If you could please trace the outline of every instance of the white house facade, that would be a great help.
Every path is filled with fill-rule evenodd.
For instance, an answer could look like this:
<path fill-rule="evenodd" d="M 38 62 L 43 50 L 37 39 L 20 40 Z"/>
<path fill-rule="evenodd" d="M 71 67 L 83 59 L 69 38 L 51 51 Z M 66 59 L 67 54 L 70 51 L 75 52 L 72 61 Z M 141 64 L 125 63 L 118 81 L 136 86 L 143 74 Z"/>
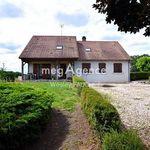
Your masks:
<path fill-rule="evenodd" d="M 129 82 L 130 80 L 130 62 L 128 61 L 76 61 L 75 64 L 75 70 L 79 68 L 82 68 L 82 64 L 85 63 L 89 63 L 91 64 L 91 68 L 93 68 L 90 73 L 82 73 L 81 77 L 87 81 L 88 82 L 93 82 L 110 83 L 110 82 L 113 83 L 125 82 Z M 122 64 L 122 71 L 120 72 L 115 72 L 114 68 L 114 64 Z M 101 64 L 105 63 L 106 65 L 105 71 L 103 72 L 96 71 L 98 70 L 96 69 L 100 67 L 99 66 L 100 62 Z"/>

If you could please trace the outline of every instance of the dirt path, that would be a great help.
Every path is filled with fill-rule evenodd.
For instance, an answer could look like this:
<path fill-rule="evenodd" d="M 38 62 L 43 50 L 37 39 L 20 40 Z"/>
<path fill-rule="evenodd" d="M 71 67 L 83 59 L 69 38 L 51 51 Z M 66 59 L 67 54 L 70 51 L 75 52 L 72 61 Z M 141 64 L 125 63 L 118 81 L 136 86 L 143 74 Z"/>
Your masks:
<path fill-rule="evenodd" d="M 98 91 L 108 94 L 111 98 L 110 97 L 110 102 L 116 107 L 125 126 L 128 128 L 132 128 L 137 129 L 140 136 L 144 143 L 150 148 L 150 84 L 145 84 L 141 82 L 130 82 L 132 83 L 124 84 L 90 84 L 90 86 L 91 86 Z"/>
<path fill-rule="evenodd" d="M 79 105 L 78 104 L 74 112 L 71 113 L 71 112 L 59 110 L 53 110 L 52 113 L 52 119 L 45 132 L 42 134 L 40 139 L 31 146 L 26 147 L 25 150 L 99 150 L 98 145 L 98 139 L 93 135 L 95 135 L 90 127 L 90 126 L 82 111 Z"/>

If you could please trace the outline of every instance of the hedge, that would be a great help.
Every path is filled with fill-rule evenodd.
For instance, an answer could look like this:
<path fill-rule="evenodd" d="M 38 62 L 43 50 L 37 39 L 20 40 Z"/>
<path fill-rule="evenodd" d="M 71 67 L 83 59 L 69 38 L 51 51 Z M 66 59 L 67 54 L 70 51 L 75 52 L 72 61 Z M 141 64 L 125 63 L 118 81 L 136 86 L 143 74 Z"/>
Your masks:
<path fill-rule="evenodd" d="M 84 79 L 78 76 L 73 76 L 72 80 L 73 82 L 74 87 L 76 87 L 78 91 L 79 96 L 80 95 L 83 88 L 88 86 L 88 85 Z"/>
<path fill-rule="evenodd" d="M 131 81 L 137 80 L 148 79 L 149 75 L 150 77 L 150 72 L 132 72 L 131 71 L 130 76 Z"/>
<path fill-rule="evenodd" d="M 143 144 L 139 137 L 137 135 L 136 131 L 132 130 L 127 130 L 129 131 L 124 131 L 120 133 L 119 133 L 115 131 L 113 131 L 110 133 L 105 134 L 103 141 L 102 148 L 104 150 L 143 150 L 145 149 Z"/>
<path fill-rule="evenodd" d="M 92 126 L 97 132 L 102 142 L 102 146 L 103 150 L 144 150 L 145 148 L 144 144 L 143 144 L 135 131 L 131 130 L 129 130 L 129 131 L 124 128 L 118 113 L 114 106 L 110 104 L 107 97 L 99 93 L 93 89 L 88 87 L 86 87 L 82 90 L 81 95 L 81 105 L 84 112 L 87 118 Z"/>
<path fill-rule="evenodd" d="M 100 138 L 102 138 L 106 132 L 110 132 L 112 129 L 117 131 L 120 132 L 122 128 L 122 124 L 118 113 L 114 106 L 110 104 L 107 98 L 99 93 L 93 89 L 88 87 L 87 87 L 85 88 L 84 88 L 81 94 L 81 101 L 82 108 L 89 121 L 91 124 L 98 132 L 100 136 Z"/>
<path fill-rule="evenodd" d="M 21 84 L 7 83 L 0 83 L 0 145 L 5 148 L 16 148 L 20 146 L 20 145 L 27 144 L 31 142 L 35 139 L 38 138 L 41 132 L 45 127 L 49 119 L 51 110 L 51 106 L 53 99 L 53 95 L 49 94 L 45 91 L 27 87 Z"/>
<path fill-rule="evenodd" d="M 0 70 L 0 80 L 4 81 L 13 82 L 15 81 L 15 77 L 16 78 L 22 74 L 18 72 L 6 71 Z"/>

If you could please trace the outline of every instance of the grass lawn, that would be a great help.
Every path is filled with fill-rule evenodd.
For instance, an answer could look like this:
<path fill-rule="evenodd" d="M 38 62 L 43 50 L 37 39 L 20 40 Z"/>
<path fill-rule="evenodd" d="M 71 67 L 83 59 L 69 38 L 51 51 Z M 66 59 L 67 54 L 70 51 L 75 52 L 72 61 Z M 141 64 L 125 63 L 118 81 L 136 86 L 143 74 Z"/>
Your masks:
<path fill-rule="evenodd" d="M 72 111 L 74 110 L 74 106 L 79 102 L 80 98 L 77 93 L 77 89 L 74 88 L 72 84 L 73 83 L 65 82 L 24 82 L 23 84 L 26 86 L 28 86 L 36 88 L 41 88 L 49 92 L 54 94 L 55 99 L 52 105 L 53 108 L 63 109 L 65 110 Z"/>

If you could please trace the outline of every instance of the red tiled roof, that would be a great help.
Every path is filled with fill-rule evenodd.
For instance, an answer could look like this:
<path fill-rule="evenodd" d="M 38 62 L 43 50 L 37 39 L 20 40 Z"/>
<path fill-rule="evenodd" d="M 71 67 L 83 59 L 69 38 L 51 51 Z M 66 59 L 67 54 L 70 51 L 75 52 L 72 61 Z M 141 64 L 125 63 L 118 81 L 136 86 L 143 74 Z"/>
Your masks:
<path fill-rule="evenodd" d="M 129 56 L 119 43 L 115 41 L 76 41 L 76 37 L 74 36 L 33 36 L 21 54 L 19 58 L 22 59 L 67 59 L 67 58 L 83 60 L 130 60 Z M 56 47 L 57 45 L 61 45 L 63 46 L 63 50 L 57 50 Z M 91 51 L 86 51 L 85 49 L 90 47 Z"/>
<path fill-rule="evenodd" d="M 119 43 L 115 41 L 78 41 L 79 55 L 79 59 L 82 60 L 130 60 L 130 58 L 129 56 Z M 91 51 L 87 51 L 86 53 L 85 49 L 90 47 Z"/>
<path fill-rule="evenodd" d="M 79 56 L 78 49 L 77 45 L 76 38 L 75 36 L 33 36 L 21 54 L 19 58 L 21 59 L 38 58 L 78 58 Z M 57 50 L 56 47 L 58 45 L 62 45 L 63 46 L 63 50 Z"/>

